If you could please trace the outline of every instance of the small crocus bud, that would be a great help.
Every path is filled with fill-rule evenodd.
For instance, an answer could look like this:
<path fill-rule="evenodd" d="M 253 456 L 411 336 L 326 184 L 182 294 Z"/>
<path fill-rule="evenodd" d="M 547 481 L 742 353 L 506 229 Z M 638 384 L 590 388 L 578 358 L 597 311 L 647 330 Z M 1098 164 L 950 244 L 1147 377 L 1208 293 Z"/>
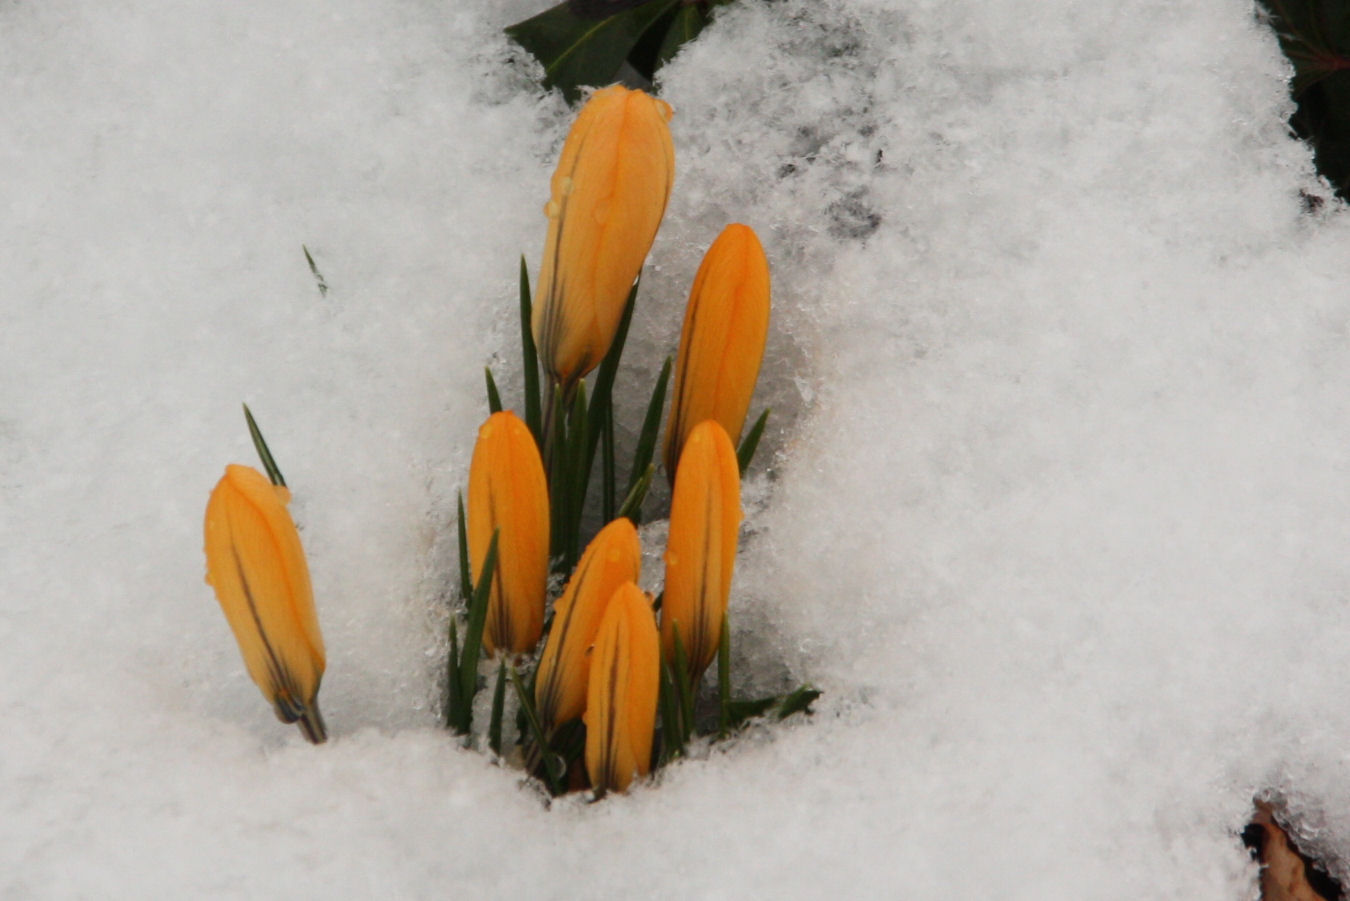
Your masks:
<path fill-rule="evenodd" d="M 549 560 L 550 531 L 548 490 L 538 448 L 528 427 L 511 411 L 493 413 L 479 429 L 470 467 L 467 518 L 467 544 L 475 585 L 483 578 L 482 570 L 494 532 L 499 532 L 497 566 L 488 604 L 483 643 L 490 655 L 499 649 L 520 653 L 533 649 L 542 631 Z"/>
<path fill-rule="evenodd" d="M 636 529 L 628 518 L 622 517 L 606 525 L 587 546 L 555 608 L 552 627 L 538 666 L 536 685 L 536 710 L 543 728 L 547 731 L 582 714 L 586 705 L 591 646 L 609 600 L 622 584 L 639 580 L 641 565 L 641 548 Z"/>
<path fill-rule="evenodd" d="M 660 642 L 649 598 L 632 582 L 623 584 L 608 602 L 594 641 L 584 720 L 586 725 L 586 768 L 598 797 L 611 790 L 626 791 L 635 775 L 646 775 L 649 771 L 660 679 Z"/>
<path fill-rule="evenodd" d="M 325 666 L 325 650 L 316 615 L 307 564 L 297 531 L 286 507 L 291 495 L 285 487 L 272 485 L 261 473 L 247 466 L 231 464 L 212 492 L 205 515 L 205 547 L 208 577 L 239 646 L 248 671 L 283 723 L 297 722 L 306 739 L 316 744 L 326 740 L 326 729 L 317 704 L 317 694 Z"/>
<path fill-rule="evenodd" d="M 614 339 L 629 293 L 650 248 L 663 215 L 674 178 L 674 149 L 667 123 L 672 114 L 669 105 L 640 91 L 616 85 L 596 91 L 582 108 L 567 137 L 551 185 L 551 197 L 546 206 L 548 231 L 532 318 L 532 329 L 541 364 L 554 383 L 569 388 L 602 360 Z"/>
<path fill-rule="evenodd" d="M 732 579 L 741 514 L 738 460 L 726 431 L 716 421 L 706 420 L 693 428 L 684 448 L 672 495 L 667 549 L 664 599 L 661 614 L 662 643 L 666 661 L 676 664 L 675 637 L 678 632 L 687 663 L 690 682 L 694 683 L 717 654 Z"/>
<path fill-rule="evenodd" d="M 682 449 L 693 427 L 707 418 L 718 421 L 735 443 L 739 439 L 757 379 L 765 347 L 770 307 L 770 273 L 764 251 L 754 231 L 744 224 L 729 224 L 706 252 L 694 281 L 686 309 L 676 365 L 673 398 L 664 445 L 664 461 L 667 475 L 673 482 Z"/>

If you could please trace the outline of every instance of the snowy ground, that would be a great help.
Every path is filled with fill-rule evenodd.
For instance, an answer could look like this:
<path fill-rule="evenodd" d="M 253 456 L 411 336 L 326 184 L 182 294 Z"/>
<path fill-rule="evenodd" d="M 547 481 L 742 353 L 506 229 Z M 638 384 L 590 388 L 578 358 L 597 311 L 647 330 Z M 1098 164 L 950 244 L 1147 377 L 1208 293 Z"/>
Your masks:
<path fill-rule="evenodd" d="M 457 747 L 434 723 L 445 585 L 454 571 L 451 513 L 482 407 L 481 365 L 511 377 L 515 264 L 523 251 L 536 269 L 548 177 L 568 113 L 511 67 L 499 28 L 538 9 L 534 0 L 0 2 L 0 898 L 710 897 L 1251 898 L 1254 872 L 1237 840 L 1256 792 L 1275 791 L 1301 813 L 1305 836 L 1345 873 L 1350 860 L 1350 603 L 1350 219 L 1336 203 L 1306 214 L 1299 190 L 1321 193 L 1306 149 L 1285 135 L 1287 65 L 1246 1 L 786 0 L 733 7 L 666 72 L 678 157 L 676 194 L 652 258 L 630 352 L 642 391 L 673 339 L 698 256 L 727 220 L 755 226 L 775 267 L 775 320 L 760 398 L 775 405 L 773 479 L 759 478 L 737 585 L 739 665 L 757 685 L 809 679 L 826 691 L 812 720 L 754 732 L 620 799 L 545 805 L 513 772 Z M 296 495 L 330 659 L 322 696 L 333 741 L 317 749 L 278 725 L 246 675 L 203 575 L 201 511 L 226 462 L 254 462 L 238 407 L 246 399 L 257 413 Z M 303 242 L 332 288 L 321 298 L 303 258 Z"/>

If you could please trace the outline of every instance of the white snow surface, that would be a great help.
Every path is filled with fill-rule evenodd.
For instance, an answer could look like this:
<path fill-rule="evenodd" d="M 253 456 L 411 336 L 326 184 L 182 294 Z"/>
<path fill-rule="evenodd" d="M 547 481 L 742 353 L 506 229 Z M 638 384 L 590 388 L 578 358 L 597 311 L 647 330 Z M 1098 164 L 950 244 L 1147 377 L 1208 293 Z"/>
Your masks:
<path fill-rule="evenodd" d="M 516 385 L 515 276 L 521 252 L 537 272 L 548 176 L 571 114 L 499 29 L 543 7 L 532 0 L 263 2 L 8 0 L 0 15 L 0 898 L 1253 898 L 1255 871 L 1237 837 L 1259 792 L 1287 801 L 1304 840 L 1345 876 L 1350 853 L 1350 266 L 1350 220 L 1287 131 L 1289 67 L 1248 1 L 743 0 L 666 68 L 661 91 L 676 110 L 677 186 L 643 284 L 621 402 L 635 420 L 661 356 L 671 351 L 700 253 L 729 220 L 757 228 L 774 268 L 773 331 L 756 407 L 775 406 L 750 502 L 734 600 L 738 670 L 749 691 L 809 681 L 825 691 L 814 713 L 705 750 L 623 797 L 545 803 L 515 772 L 458 745 L 435 723 L 448 586 L 456 574 L 452 512 L 484 405 L 482 365 Z M 294 490 L 330 660 L 321 696 L 332 739 L 317 749 L 277 722 L 249 679 L 203 575 L 201 511 L 226 462 L 254 462 L 238 404 L 252 405 Z M 332 290 L 321 298 L 300 246 L 308 246 Z M 1328 198 L 1308 213 L 1301 190 Z"/>

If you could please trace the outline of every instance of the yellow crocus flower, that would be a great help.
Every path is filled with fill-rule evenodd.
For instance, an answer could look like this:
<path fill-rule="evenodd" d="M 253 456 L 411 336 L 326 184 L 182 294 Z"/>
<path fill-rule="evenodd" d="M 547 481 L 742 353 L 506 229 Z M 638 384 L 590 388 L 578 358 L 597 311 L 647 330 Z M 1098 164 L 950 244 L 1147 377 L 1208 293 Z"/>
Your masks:
<path fill-rule="evenodd" d="M 467 540 L 474 583 L 478 584 L 494 531 L 499 530 L 497 565 L 486 616 L 483 643 L 490 655 L 499 649 L 520 653 L 530 651 L 538 641 L 542 630 L 548 570 L 550 529 L 548 490 L 536 441 L 523 421 L 509 410 L 491 415 L 479 429 L 470 467 L 467 518 Z"/>
<path fill-rule="evenodd" d="M 317 704 L 317 694 L 325 666 L 325 650 L 316 615 L 307 564 L 297 531 L 286 507 L 291 495 L 285 487 L 272 485 L 260 472 L 247 466 L 231 464 L 212 492 L 205 515 L 205 545 L 207 576 L 236 639 L 250 675 L 272 705 L 279 720 L 286 723 L 297 722 L 306 739 L 318 744 L 326 739 L 325 726 Z"/>
<path fill-rule="evenodd" d="M 745 224 L 729 224 L 707 251 L 694 280 L 686 309 L 675 372 L 673 399 L 664 445 L 664 461 L 667 475 L 673 483 L 682 448 L 692 428 L 707 418 L 719 422 L 734 442 L 739 440 L 763 357 L 770 312 L 770 275 L 767 259 L 755 232 Z"/>
<path fill-rule="evenodd" d="M 600 362 L 613 341 L 630 290 L 649 251 L 666 206 L 674 176 L 674 148 L 667 123 L 672 114 L 669 105 L 641 91 L 616 85 L 596 91 L 581 109 L 565 141 L 551 184 L 551 197 L 546 206 L 548 230 L 532 318 L 532 330 L 541 364 L 553 383 L 569 388 Z"/>
<path fill-rule="evenodd" d="M 676 663 L 675 638 L 677 629 L 686 657 L 690 681 L 694 684 L 717 653 L 732 580 L 741 515 L 739 473 L 735 451 L 724 428 L 714 420 L 705 420 L 694 427 L 686 441 L 675 480 L 669 521 L 664 598 L 661 614 L 662 645 L 667 662 Z"/>
<path fill-rule="evenodd" d="M 586 705 L 591 646 L 607 605 L 617 589 L 626 582 L 637 582 L 641 567 L 641 549 L 637 531 L 629 519 L 622 517 L 607 524 L 587 546 L 555 608 L 552 626 L 539 663 L 536 682 L 536 709 L 543 728 L 547 731 L 582 714 Z"/>
<path fill-rule="evenodd" d="M 584 719 L 586 726 L 586 768 L 598 797 L 611 790 L 626 791 L 635 775 L 642 776 L 649 772 L 659 689 L 660 642 L 649 598 L 632 581 L 620 586 L 609 601 L 595 637 Z"/>

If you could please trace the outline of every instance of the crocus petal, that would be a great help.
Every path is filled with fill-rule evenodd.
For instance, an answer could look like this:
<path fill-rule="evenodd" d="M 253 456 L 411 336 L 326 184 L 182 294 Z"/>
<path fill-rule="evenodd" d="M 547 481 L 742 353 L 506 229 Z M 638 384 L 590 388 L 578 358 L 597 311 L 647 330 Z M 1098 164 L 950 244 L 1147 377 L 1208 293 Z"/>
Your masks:
<path fill-rule="evenodd" d="M 470 467 L 467 518 L 467 537 L 472 572 L 475 584 L 482 578 L 482 570 L 494 531 L 499 530 L 497 569 L 490 596 L 482 642 L 490 655 L 500 648 L 519 653 L 531 650 L 541 636 L 547 582 L 550 526 L 547 484 L 537 446 L 527 426 L 511 411 L 495 413 L 480 427 Z"/>
<path fill-rule="evenodd" d="M 750 404 L 764 352 L 770 313 L 770 274 L 767 260 L 755 232 L 745 224 L 729 224 L 707 251 L 694 280 L 686 309 L 676 366 L 672 406 L 665 439 L 664 459 L 667 475 L 673 482 L 681 451 L 691 429 L 706 418 L 718 421 L 735 443 L 739 438 Z"/>
<path fill-rule="evenodd" d="M 648 774 L 659 692 L 660 642 L 648 597 L 631 581 L 620 587 L 610 599 L 596 635 L 586 702 L 586 765 L 592 784 L 599 796 L 611 790 L 626 791 L 634 777 Z"/>
<path fill-rule="evenodd" d="M 669 524 L 664 599 L 661 614 L 662 645 L 667 660 L 675 664 L 675 634 L 678 629 L 692 681 L 696 681 L 717 653 L 733 574 L 741 512 L 738 467 L 735 451 L 725 430 L 714 420 L 706 420 L 693 428 L 685 445 L 675 480 Z"/>
<path fill-rule="evenodd" d="M 325 654 L 314 605 L 309 573 L 297 530 L 286 508 L 290 492 L 272 485 L 260 472 L 242 465 L 230 465 L 210 496 L 205 517 L 205 546 L 208 578 L 241 650 L 248 671 L 283 723 L 298 722 L 310 741 L 321 742 L 326 736 L 316 696 L 325 667 Z"/>
<path fill-rule="evenodd" d="M 674 149 L 667 123 L 672 114 L 669 105 L 642 92 L 615 85 L 595 92 L 580 111 L 565 142 L 551 185 L 551 197 L 545 209 L 549 224 L 531 325 L 541 364 L 554 382 L 569 387 L 598 364 L 607 352 L 617 330 L 629 292 L 648 253 L 665 209 L 674 177 Z"/>
<path fill-rule="evenodd" d="M 641 574 L 641 549 L 637 531 L 629 519 L 622 517 L 606 525 L 587 546 L 554 610 L 553 623 L 539 663 L 536 682 L 536 710 L 543 728 L 547 730 L 581 715 L 585 709 L 590 666 L 590 649 L 606 607 L 617 589 L 626 582 L 636 582 Z"/>

